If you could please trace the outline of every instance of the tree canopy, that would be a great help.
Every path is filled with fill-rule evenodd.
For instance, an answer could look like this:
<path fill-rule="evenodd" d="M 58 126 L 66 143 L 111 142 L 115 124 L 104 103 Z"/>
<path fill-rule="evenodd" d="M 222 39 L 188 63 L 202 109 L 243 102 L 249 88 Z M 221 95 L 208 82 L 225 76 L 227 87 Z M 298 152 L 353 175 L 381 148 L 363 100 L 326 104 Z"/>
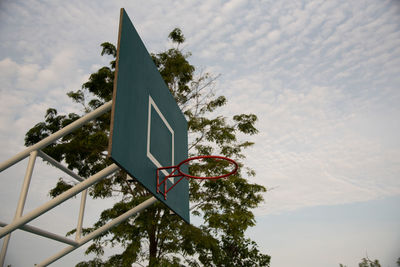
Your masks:
<path fill-rule="evenodd" d="M 373 261 L 371 260 L 367 257 L 365 259 L 364 257 L 360 263 L 359 262 L 359 267 L 381 267 L 380 262 L 379 264 L 379 260 L 377 260 L 377 259 Z"/>
<path fill-rule="evenodd" d="M 358 267 L 381 267 L 379 260 L 375 259 L 373 262 L 368 256 L 366 257 L 361 259 L 361 261 L 358 265 L 360 266 Z M 396 262 L 399 267 L 400 265 L 400 258 L 398 258 L 397 262 Z M 341 267 L 346 267 L 345 265 L 341 264 L 338 265 Z"/>
<path fill-rule="evenodd" d="M 189 156 L 215 154 L 230 157 L 239 162 L 239 172 L 228 179 L 198 182 L 190 180 L 190 192 L 191 214 L 198 217 L 200 222 L 198 226 L 187 224 L 173 214 L 161 203 L 157 203 L 139 214 L 136 218 L 127 220 L 95 239 L 92 245 L 86 250 L 86 254 L 93 254 L 95 258 L 85 262 L 78 263 L 77 266 L 130 266 L 134 263 L 152 266 L 236 266 L 269 266 L 270 257 L 259 250 L 257 244 L 245 235 L 246 230 L 256 223 L 252 209 L 256 208 L 263 200 L 262 193 L 266 191 L 264 187 L 251 181 L 255 176 L 255 172 L 240 161 L 244 158 L 243 150 L 252 145 L 249 141 L 239 139 L 238 136 L 254 135 L 258 132 L 255 126 L 257 118 L 255 114 L 238 114 L 231 117 L 215 116 L 213 112 L 227 103 L 225 96 L 215 96 L 214 89 L 217 76 L 199 71 L 187 61 L 191 54 L 184 51 L 178 47 L 186 40 L 180 29 L 176 28 L 168 36 L 175 45 L 168 50 L 151 55 L 161 75 L 188 120 L 189 146 Z M 76 171 L 83 177 L 89 177 L 112 163 L 106 155 L 111 114 L 107 113 L 66 136 L 43 150 L 57 160 L 65 162 L 69 168 Z M 115 67 L 116 47 L 110 43 L 103 43 L 101 54 L 112 58 L 109 65 L 101 68 L 90 76 L 82 88 L 67 94 L 72 100 L 82 105 L 83 114 L 72 113 L 65 115 L 59 115 L 56 109 L 51 108 L 47 110 L 44 121 L 37 124 L 26 133 L 25 145 L 32 145 L 112 99 L 112 95 Z M 85 228 L 82 233 L 86 234 L 98 228 L 149 198 L 149 193 L 135 181 L 129 181 L 125 172 L 121 170 L 91 187 L 89 193 L 92 198 L 119 197 L 113 207 L 102 212 L 98 221 L 91 227 Z M 220 175 L 228 171 L 212 162 L 205 164 L 192 164 L 188 171 L 194 175 Z M 74 184 L 64 177 L 50 192 L 51 197 L 59 195 Z M 102 256 L 107 246 L 119 246 L 123 251 L 106 259 Z"/>

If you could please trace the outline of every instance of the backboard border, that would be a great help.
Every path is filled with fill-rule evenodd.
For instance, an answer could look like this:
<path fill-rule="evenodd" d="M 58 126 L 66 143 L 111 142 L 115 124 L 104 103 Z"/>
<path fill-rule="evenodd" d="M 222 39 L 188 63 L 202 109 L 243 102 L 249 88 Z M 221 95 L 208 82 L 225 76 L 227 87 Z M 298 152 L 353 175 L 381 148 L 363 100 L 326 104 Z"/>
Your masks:
<path fill-rule="evenodd" d="M 108 146 L 108 153 L 107 157 L 111 159 L 112 144 L 113 134 L 114 124 L 115 106 L 115 102 L 117 90 L 118 73 L 119 67 L 120 48 L 122 29 L 122 24 L 124 8 L 121 8 L 120 11 L 119 28 L 118 32 L 117 49 L 116 61 L 113 84 L 112 105 L 111 111 L 110 130 Z"/>

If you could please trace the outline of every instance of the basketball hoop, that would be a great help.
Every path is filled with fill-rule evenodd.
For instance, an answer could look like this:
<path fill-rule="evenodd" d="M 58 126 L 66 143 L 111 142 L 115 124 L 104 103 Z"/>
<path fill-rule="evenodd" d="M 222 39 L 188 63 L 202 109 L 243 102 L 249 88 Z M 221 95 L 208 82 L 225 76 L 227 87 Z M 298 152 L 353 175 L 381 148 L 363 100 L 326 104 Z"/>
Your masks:
<path fill-rule="evenodd" d="M 226 157 L 218 156 L 207 155 L 205 156 L 198 156 L 189 158 L 181 162 L 177 166 L 172 166 L 157 168 L 157 193 L 160 193 L 164 195 L 165 200 L 167 196 L 167 193 L 179 183 L 185 176 L 188 180 L 190 178 L 195 179 L 206 180 L 206 179 L 210 180 L 214 180 L 224 178 L 232 175 L 236 173 L 238 169 L 238 165 L 235 161 L 231 159 Z M 223 175 L 207 177 L 196 176 L 185 173 L 181 171 L 180 167 L 184 164 L 188 164 L 188 162 L 198 159 L 208 159 L 223 160 L 228 162 L 234 166 L 234 169 L 228 173 Z M 167 188 L 167 180 L 174 177 L 182 177 L 177 181 L 171 186 L 172 187 Z M 168 170 L 171 169 L 173 170 L 160 182 L 160 176 L 159 172 L 163 170 Z M 160 186 L 164 183 L 164 192 L 161 192 Z"/>

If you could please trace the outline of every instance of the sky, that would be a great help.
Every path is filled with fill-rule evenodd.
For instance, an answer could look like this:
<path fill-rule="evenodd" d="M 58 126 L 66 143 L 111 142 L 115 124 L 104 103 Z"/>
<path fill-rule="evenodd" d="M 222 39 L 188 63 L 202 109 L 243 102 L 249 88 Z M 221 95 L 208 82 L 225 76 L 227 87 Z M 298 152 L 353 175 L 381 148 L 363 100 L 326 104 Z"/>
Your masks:
<path fill-rule="evenodd" d="M 246 151 L 246 163 L 258 173 L 251 181 L 266 186 L 265 202 L 255 210 L 257 225 L 246 233 L 258 243 L 261 251 L 272 256 L 271 267 L 305 266 L 311 267 L 348 265 L 356 266 L 366 255 L 381 262 L 384 267 L 393 267 L 400 254 L 400 135 L 400 2 L 395 0 L 319 1 L 208 0 L 200 1 L 66 1 L 0 0 L 0 162 L 4 161 L 23 149 L 24 133 L 42 119 L 47 108 L 54 107 L 61 113 L 79 112 L 82 108 L 68 100 L 66 92 L 80 88 L 92 72 L 109 63 L 110 58 L 100 56 L 100 43 L 107 41 L 116 44 L 120 9 L 124 7 L 149 51 L 158 52 L 170 47 L 167 35 L 174 27 L 180 27 L 185 35 L 184 51 L 191 52 L 190 62 L 200 71 L 221 75 L 217 82 L 216 93 L 227 96 L 228 104 L 217 113 L 226 116 L 243 113 L 255 113 L 258 117 L 257 127 L 260 133 L 250 138 L 256 144 Z M 37 263 L 57 252 L 62 246 L 27 233 L 16 232 L 11 241 L 6 263 L 15 266 Z M 26 160 L 0 174 L 0 221 L 11 222 L 27 162 Z M 62 174 L 39 161 L 31 185 L 25 212 L 50 199 L 46 193 Z M 79 202 L 78 198 L 31 223 L 63 234 L 74 226 Z M 107 203 L 89 202 L 84 224 L 90 226 Z M 68 266 L 88 258 L 83 255 L 84 249 L 79 249 L 53 266 Z M 19 257 L 21 249 L 28 254 L 23 258 Z"/>

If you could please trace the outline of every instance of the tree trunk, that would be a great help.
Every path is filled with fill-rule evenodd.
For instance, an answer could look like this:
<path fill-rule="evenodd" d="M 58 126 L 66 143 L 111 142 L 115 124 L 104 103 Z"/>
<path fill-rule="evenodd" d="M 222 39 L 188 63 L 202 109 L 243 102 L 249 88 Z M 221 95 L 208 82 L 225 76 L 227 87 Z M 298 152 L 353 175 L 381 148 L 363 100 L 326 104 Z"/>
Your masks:
<path fill-rule="evenodd" d="M 157 248 L 156 233 L 156 229 L 155 225 L 153 225 L 150 230 L 149 235 L 149 267 L 157 266 L 156 265 L 158 261 L 157 258 Z"/>

